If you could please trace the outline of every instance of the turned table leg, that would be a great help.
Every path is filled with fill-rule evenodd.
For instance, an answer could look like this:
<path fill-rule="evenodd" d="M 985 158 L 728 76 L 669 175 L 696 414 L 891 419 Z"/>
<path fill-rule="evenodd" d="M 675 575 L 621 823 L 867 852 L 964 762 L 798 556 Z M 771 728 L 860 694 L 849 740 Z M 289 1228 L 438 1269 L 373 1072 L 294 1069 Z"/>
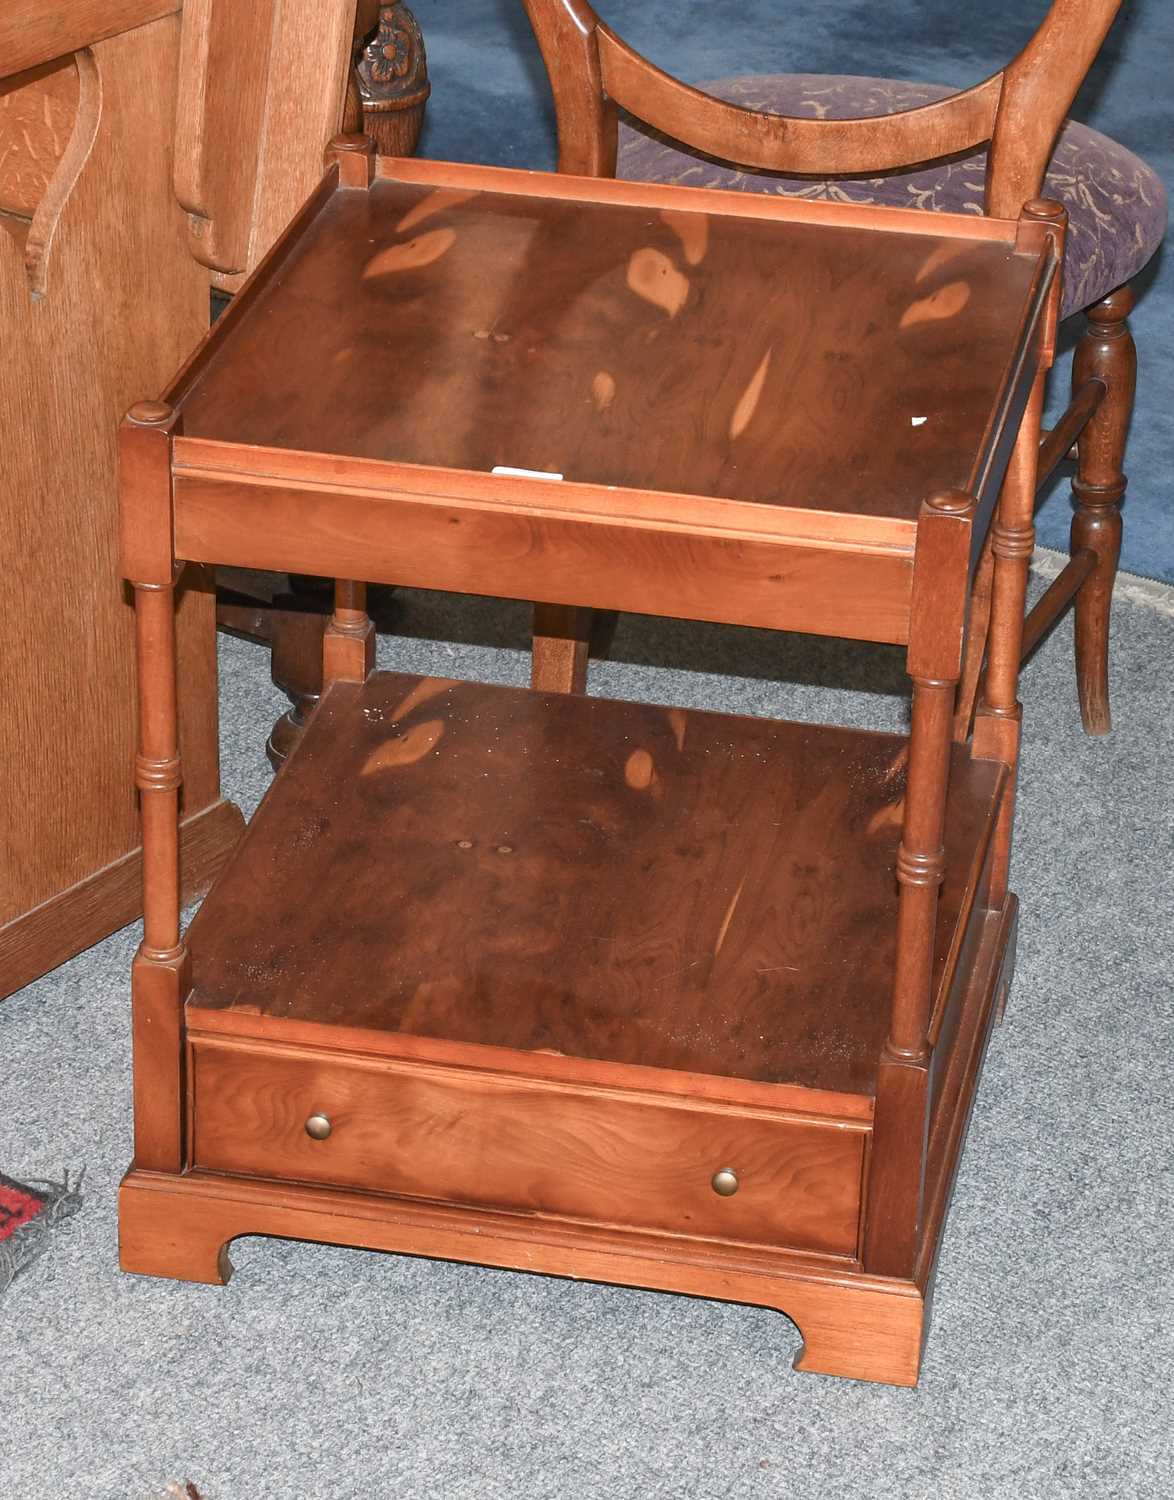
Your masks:
<path fill-rule="evenodd" d="M 183 1003 L 187 982 L 187 953 L 180 927 L 179 814 L 182 777 L 178 729 L 175 622 L 175 566 L 171 542 L 171 442 L 178 423 L 174 410 L 162 402 L 142 402 L 130 409 L 120 431 L 122 533 L 120 550 L 123 572 L 132 582 L 135 607 L 138 734 L 134 779 L 140 795 L 142 830 L 143 938 L 132 966 L 132 1017 L 134 1152 L 135 1167 L 169 1173 L 181 1172 L 185 1158 L 183 1051 Z"/>
<path fill-rule="evenodd" d="M 335 581 L 335 608 L 323 637 L 323 674 L 324 686 L 336 681 L 363 682 L 373 669 L 375 637 L 374 626 L 366 611 L 367 585 L 359 581 L 339 579 Z"/>
<path fill-rule="evenodd" d="M 896 960 L 890 1029 L 878 1068 L 868 1215 L 865 1230 L 865 1264 L 870 1271 L 901 1277 L 912 1276 L 922 1224 L 922 1196 L 930 1084 L 928 1032 L 938 897 L 945 871 L 944 836 L 953 712 L 957 678 L 915 676 L 905 813 L 896 866 L 899 895 Z"/>

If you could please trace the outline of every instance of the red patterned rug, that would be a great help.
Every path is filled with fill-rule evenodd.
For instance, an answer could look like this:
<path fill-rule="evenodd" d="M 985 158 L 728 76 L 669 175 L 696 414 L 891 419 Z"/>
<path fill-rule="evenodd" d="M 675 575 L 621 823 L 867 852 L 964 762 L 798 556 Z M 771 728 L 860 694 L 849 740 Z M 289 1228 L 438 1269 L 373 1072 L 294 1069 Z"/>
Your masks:
<path fill-rule="evenodd" d="M 68 1172 L 62 1182 L 38 1182 L 32 1185 L 23 1184 L 0 1173 L 0 1295 L 4 1292 L 13 1279 L 45 1249 L 50 1231 L 63 1220 L 75 1213 L 81 1204 L 81 1176 L 71 1179 Z"/>

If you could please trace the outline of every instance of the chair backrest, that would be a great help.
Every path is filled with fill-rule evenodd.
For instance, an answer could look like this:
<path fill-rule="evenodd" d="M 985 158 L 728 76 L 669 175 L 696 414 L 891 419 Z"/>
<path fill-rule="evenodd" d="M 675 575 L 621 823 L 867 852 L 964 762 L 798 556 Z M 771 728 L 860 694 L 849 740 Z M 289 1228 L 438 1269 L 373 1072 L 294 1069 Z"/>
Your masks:
<path fill-rule="evenodd" d="M 1121 0 L 1054 0 L 1032 39 L 1007 67 L 973 87 L 935 102 L 895 114 L 839 120 L 778 116 L 726 103 L 674 79 L 625 44 L 584 0 L 524 0 L 551 82 L 558 122 L 560 171 L 607 177 L 615 174 L 618 107 L 683 144 L 739 166 L 788 174 L 871 175 L 959 154 L 989 142 L 985 211 L 997 217 L 1016 217 L 1024 201 L 1039 195 L 1053 146 L 1076 93 L 1120 7 Z"/>

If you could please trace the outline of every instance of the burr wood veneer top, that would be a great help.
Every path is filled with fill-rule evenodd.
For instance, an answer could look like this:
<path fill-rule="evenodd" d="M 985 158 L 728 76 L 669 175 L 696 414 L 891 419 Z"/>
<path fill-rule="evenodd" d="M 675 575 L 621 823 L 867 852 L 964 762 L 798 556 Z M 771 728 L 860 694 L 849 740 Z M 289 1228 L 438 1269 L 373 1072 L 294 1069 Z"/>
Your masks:
<path fill-rule="evenodd" d="M 929 215 L 924 232 L 780 221 L 621 202 L 595 202 L 380 179 L 367 190 L 338 190 L 331 195 L 182 398 L 184 434 L 236 443 L 484 472 L 500 466 L 564 475 L 567 480 L 910 520 L 933 490 L 968 486 L 1020 329 L 1036 258 L 997 240 L 934 233 Z"/>
<path fill-rule="evenodd" d="M 192 1008 L 346 1027 L 868 1094 L 888 1024 L 897 908 L 894 868 L 904 803 L 906 742 L 904 737 L 382 673 L 362 685 L 334 684 L 191 927 Z M 960 919 L 969 908 L 1001 785 L 1001 767 L 954 748 L 936 968 L 940 986 Z"/>

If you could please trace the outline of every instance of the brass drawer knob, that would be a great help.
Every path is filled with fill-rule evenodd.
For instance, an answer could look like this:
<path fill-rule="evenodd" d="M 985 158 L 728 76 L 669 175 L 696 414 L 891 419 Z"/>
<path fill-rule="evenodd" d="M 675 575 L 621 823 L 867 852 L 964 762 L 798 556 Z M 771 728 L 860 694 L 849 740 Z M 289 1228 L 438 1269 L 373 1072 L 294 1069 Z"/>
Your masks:
<path fill-rule="evenodd" d="M 716 1172 L 711 1179 L 711 1186 L 716 1194 L 727 1197 L 731 1196 L 737 1192 L 739 1185 L 738 1177 L 732 1169 L 724 1168 Z"/>
<path fill-rule="evenodd" d="M 332 1132 L 332 1125 L 330 1119 L 322 1114 L 313 1114 L 305 1122 L 306 1133 L 314 1140 L 326 1140 Z"/>

